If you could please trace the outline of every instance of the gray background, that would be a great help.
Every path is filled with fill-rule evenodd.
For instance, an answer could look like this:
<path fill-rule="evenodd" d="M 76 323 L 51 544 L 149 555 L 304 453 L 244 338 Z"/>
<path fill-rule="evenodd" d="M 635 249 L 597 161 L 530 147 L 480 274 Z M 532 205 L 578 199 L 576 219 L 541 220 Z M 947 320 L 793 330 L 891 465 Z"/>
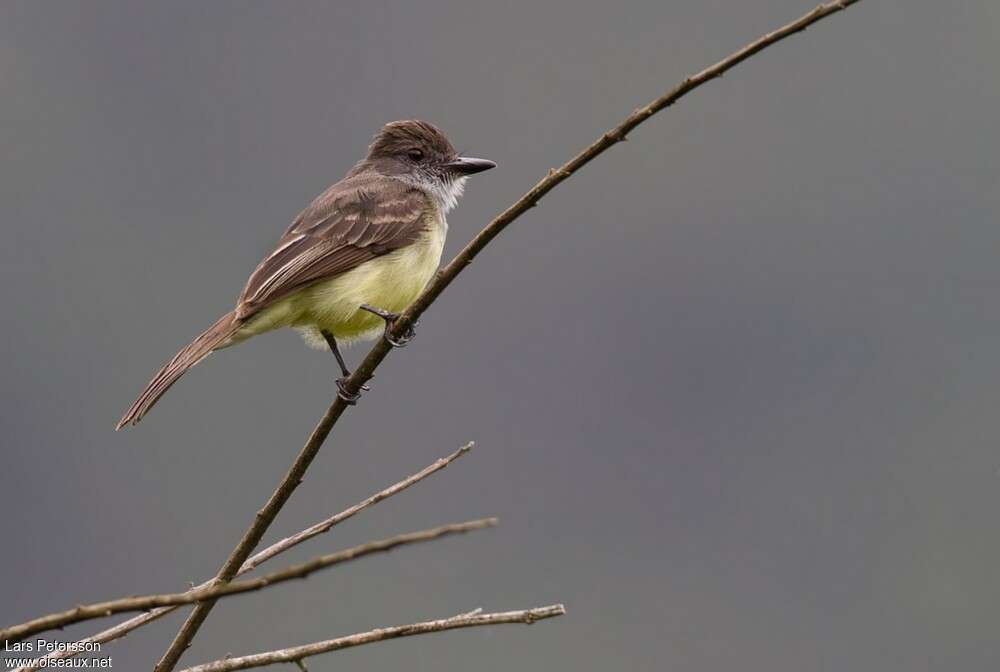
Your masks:
<path fill-rule="evenodd" d="M 494 243 L 424 317 L 417 342 L 386 361 L 364 402 L 346 416 L 266 539 L 293 532 L 475 439 L 479 448 L 444 473 L 271 565 L 434 524 L 496 513 L 500 528 L 392 554 L 219 605 L 183 662 L 189 664 L 481 607 L 505 609 L 565 601 L 570 615 L 532 628 L 508 627 L 403 640 L 314 659 L 311 669 L 790 670 L 995 670 L 1000 656 L 1000 531 L 998 231 L 998 3 L 880 2 L 869 0 L 752 60 L 654 120 L 555 192 Z M 0 297 L 4 313 L 0 375 L 4 517 L 0 621 L 13 622 L 80 602 L 180 587 L 213 574 L 273 487 L 333 395 L 334 362 L 283 331 L 216 355 L 181 381 L 137 430 L 114 434 L 114 421 L 158 366 L 232 304 L 246 277 L 295 214 L 357 159 L 380 123 L 415 116 L 440 124 L 461 150 L 495 159 L 501 168 L 474 179 L 452 219 L 447 256 L 544 173 L 641 103 L 747 41 L 813 7 L 814 1 L 684 1 L 664 3 L 103 3 L 5 2 L 0 10 Z M 178 615 L 107 647 L 119 670 L 147 670 L 176 631 Z M 94 623 L 61 635 L 87 635 Z"/>

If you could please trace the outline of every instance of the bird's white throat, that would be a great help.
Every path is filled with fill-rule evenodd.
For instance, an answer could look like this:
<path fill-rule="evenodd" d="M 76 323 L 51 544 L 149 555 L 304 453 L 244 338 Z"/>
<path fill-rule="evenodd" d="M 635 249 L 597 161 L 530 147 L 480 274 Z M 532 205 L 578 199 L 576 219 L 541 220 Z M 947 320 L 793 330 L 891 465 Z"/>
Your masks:
<path fill-rule="evenodd" d="M 464 192 L 464 187 L 468 178 L 464 176 L 459 176 L 450 180 L 444 181 L 435 177 L 427 177 L 412 175 L 404 175 L 397 178 L 429 194 L 444 216 L 453 209 Z"/>

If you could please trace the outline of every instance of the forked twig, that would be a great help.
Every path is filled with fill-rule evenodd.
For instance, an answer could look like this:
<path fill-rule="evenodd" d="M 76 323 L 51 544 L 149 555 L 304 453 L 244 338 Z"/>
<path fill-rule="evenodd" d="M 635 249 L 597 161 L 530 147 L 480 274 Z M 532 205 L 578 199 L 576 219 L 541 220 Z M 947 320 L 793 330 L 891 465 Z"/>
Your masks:
<path fill-rule="evenodd" d="M 375 553 L 387 552 L 400 546 L 430 541 L 446 536 L 492 527 L 497 523 L 495 517 L 442 526 L 420 531 L 401 534 L 385 539 L 369 542 L 337 552 L 316 557 L 306 562 L 257 578 L 208 586 L 183 592 L 130 597 L 87 605 L 82 605 L 0 630 L 0 640 L 9 643 L 17 642 L 37 633 L 83 621 L 129 611 L 140 611 L 156 607 L 189 604 L 262 589 L 291 580 L 304 578 L 317 571 Z"/>
<path fill-rule="evenodd" d="M 404 490 L 443 469 L 470 451 L 475 443 L 469 442 L 451 454 L 439 459 L 418 472 L 374 494 L 352 506 L 295 534 L 278 541 L 252 556 L 241 567 L 237 575 L 243 575 L 275 556 L 309 539 L 324 533 L 364 510 Z M 134 630 L 158 619 L 175 610 L 178 605 L 158 608 L 134 617 L 79 641 L 83 643 L 106 643 L 122 637 Z M 14 672 L 36 672 L 43 665 L 52 665 L 51 660 L 75 657 L 81 652 L 67 649 L 52 652 L 39 659 L 47 662 L 18 668 Z M 194 588 L 203 588 L 213 585 L 213 580 L 207 580 Z"/>

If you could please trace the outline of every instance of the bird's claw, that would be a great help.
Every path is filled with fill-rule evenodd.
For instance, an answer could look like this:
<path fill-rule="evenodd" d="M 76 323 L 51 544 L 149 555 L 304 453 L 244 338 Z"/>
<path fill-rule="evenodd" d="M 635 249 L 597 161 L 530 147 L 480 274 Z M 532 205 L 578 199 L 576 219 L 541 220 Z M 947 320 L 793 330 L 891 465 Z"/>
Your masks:
<path fill-rule="evenodd" d="M 383 333 L 383 337 L 390 346 L 397 348 L 405 347 L 412 341 L 416 334 L 415 331 L 415 327 L 418 323 L 408 327 L 405 333 L 397 339 L 394 339 L 391 335 L 391 328 L 393 323 L 387 322 Z"/>
<path fill-rule="evenodd" d="M 366 385 L 362 384 L 358 392 L 356 394 L 349 391 L 346 384 L 348 379 L 346 376 L 336 380 L 336 385 L 338 389 L 337 396 L 347 404 L 350 405 L 355 405 L 362 395 L 362 392 L 369 391 L 370 388 Z"/>
<path fill-rule="evenodd" d="M 416 321 L 410 326 L 409 326 L 404 334 L 398 338 L 393 338 L 391 331 L 396 321 L 401 316 L 397 313 L 390 312 L 367 304 L 362 304 L 360 308 L 381 318 L 385 321 L 385 325 L 383 337 L 388 344 L 396 348 L 402 348 L 409 344 L 415 336 L 415 327 L 420 323 Z"/>

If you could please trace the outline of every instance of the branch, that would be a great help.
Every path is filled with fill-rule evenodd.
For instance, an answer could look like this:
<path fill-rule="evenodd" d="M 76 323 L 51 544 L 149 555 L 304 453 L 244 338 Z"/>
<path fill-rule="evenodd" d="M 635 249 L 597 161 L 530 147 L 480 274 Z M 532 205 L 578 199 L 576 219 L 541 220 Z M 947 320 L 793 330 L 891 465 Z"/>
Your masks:
<path fill-rule="evenodd" d="M 87 605 L 37 618 L 22 624 L 0 630 L 0 639 L 8 643 L 17 642 L 37 633 L 83 621 L 129 611 L 143 611 L 151 608 L 194 603 L 236 594 L 254 591 L 294 579 L 304 578 L 317 571 L 361 557 L 392 550 L 399 546 L 429 541 L 445 536 L 462 533 L 494 526 L 497 522 L 495 517 L 442 526 L 421 531 L 402 534 L 385 539 L 366 543 L 334 553 L 320 556 L 306 562 L 255 579 L 219 584 L 178 593 L 161 594 L 130 597 Z"/>
<path fill-rule="evenodd" d="M 471 441 L 449 455 L 441 458 L 412 475 L 378 492 L 337 514 L 308 527 L 300 532 L 274 543 L 250 557 L 240 568 L 237 576 L 243 575 L 279 554 L 307 540 L 324 533 L 367 508 L 399 493 L 444 468 L 470 451 L 475 444 Z M 120 638 L 135 630 L 164 616 L 177 609 L 177 605 L 168 607 L 161 607 L 129 619 L 107 629 L 80 640 L 81 643 L 94 643 L 105 644 Z M 63 649 L 46 655 L 42 659 L 58 659 L 75 657 L 81 652 Z M 20 667 L 13 672 L 34 672 L 41 668 L 35 664 L 25 667 Z M 214 580 L 210 579 L 192 588 L 196 590 L 214 585 Z"/>
<path fill-rule="evenodd" d="M 328 531 L 333 527 L 362 511 L 408 488 L 412 485 L 441 470 L 463 455 L 469 452 L 475 443 L 469 442 L 449 455 L 439 459 L 431 465 L 403 480 L 375 494 L 347 509 L 331 517 L 282 540 L 255 554 L 243 563 L 237 575 L 248 572 L 276 555 L 289 549 L 311 538 Z"/>
<path fill-rule="evenodd" d="M 390 335 L 400 339 L 435 300 L 493 239 L 515 220 L 537 204 L 541 198 L 584 166 L 616 144 L 625 140 L 628 133 L 655 114 L 672 105 L 679 99 L 766 48 L 855 3 L 860 0 L 837 0 L 823 4 L 796 20 L 763 36 L 715 64 L 688 78 L 660 97 L 635 111 L 558 169 L 552 170 L 517 201 L 497 216 L 445 267 L 439 272 L 423 292 L 395 322 Z M 217 581 L 224 582 L 232 579 L 242 562 L 247 558 L 296 488 L 333 427 L 348 407 L 339 396 L 326 411 L 283 479 L 218 572 Z M 214 605 L 209 599 L 196 606 L 155 668 L 155 672 L 171 672 L 191 642 Z M 345 391 L 357 394 L 392 349 L 385 339 L 379 339 L 362 362 L 345 382 Z"/>
<path fill-rule="evenodd" d="M 384 628 L 305 645 L 233 658 L 228 658 L 186 668 L 181 672 L 230 672 L 281 663 L 295 663 L 302 667 L 302 659 L 324 653 L 390 639 L 470 627 L 500 624 L 532 624 L 537 621 L 566 614 L 564 605 L 557 604 L 533 609 L 485 614 L 480 614 L 480 610 L 443 619 Z"/>
<path fill-rule="evenodd" d="M 371 506 L 406 489 L 442 469 L 470 451 L 475 443 L 469 442 L 451 454 L 438 460 L 420 471 L 395 484 L 376 493 L 345 510 L 275 543 L 254 555 L 245 561 L 236 576 L 245 574 L 275 556 L 311 538 L 327 532 L 333 527 Z M 132 631 L 177 610 L 176 606 L 161 607 L 127 620 L 79 641 L 82 643 L 106 643 L 125 636 Z M 81 652 L 64 649 L 47 654 L 43 659 L 61 659 L 77 656 Z M 36 672 L 40 667 L 36 665 L 18 668 L 13 672 Z M 214 585 L 213 580 L 208 580 L 193 588 L 200 589 Z"/>

